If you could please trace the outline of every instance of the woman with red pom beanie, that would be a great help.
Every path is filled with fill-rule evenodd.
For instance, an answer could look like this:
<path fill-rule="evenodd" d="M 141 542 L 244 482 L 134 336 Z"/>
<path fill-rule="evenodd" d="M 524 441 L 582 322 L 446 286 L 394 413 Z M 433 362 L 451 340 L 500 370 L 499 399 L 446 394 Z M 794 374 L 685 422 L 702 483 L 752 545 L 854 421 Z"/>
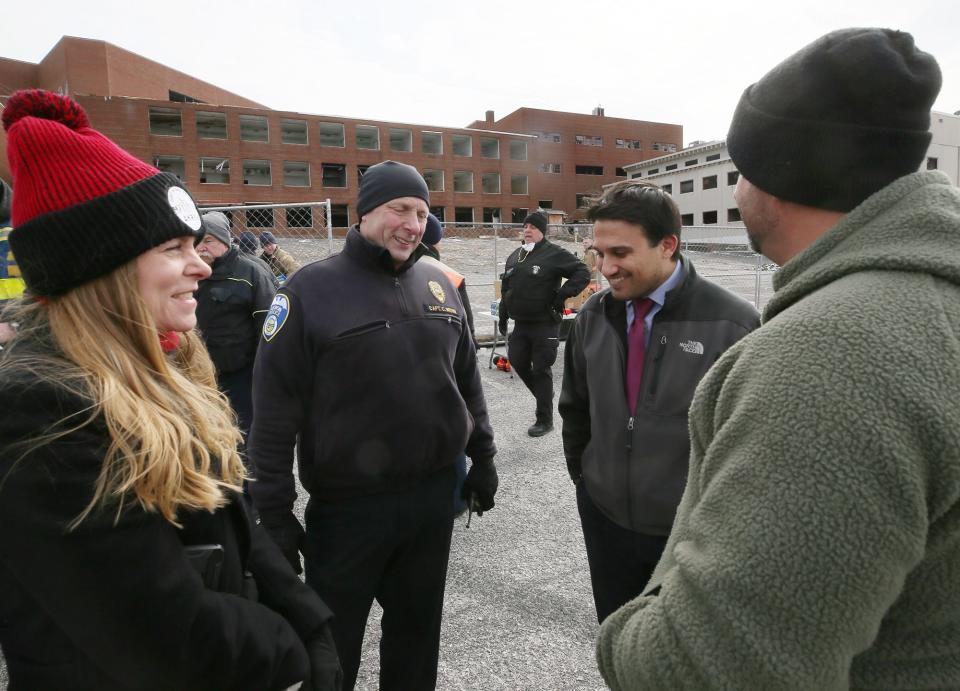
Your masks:
<path fill-rule="evenodd" d="M 0 538 L 0 637 L 12 691 L 158 689 L 338 689 L 341 671 L 329 628 L 330 610 L 299 579 L 254 518 L 240 491 L 245 471 L 236 450 L 240 438 L 227 402 L 216 390 L 212 363 L 194 329 L 197 284 L 211 272 L 192 247 L 202 223 L 194 201 L 177 179 L 135 159 L 91 127 L 80 105 L 66 97 L 35 89 L 11 95 L 2 116 L 14 186 L 10 243 L 26 284 L 26 295 L 14 309 L 20 329 L 0 358 Z"/>

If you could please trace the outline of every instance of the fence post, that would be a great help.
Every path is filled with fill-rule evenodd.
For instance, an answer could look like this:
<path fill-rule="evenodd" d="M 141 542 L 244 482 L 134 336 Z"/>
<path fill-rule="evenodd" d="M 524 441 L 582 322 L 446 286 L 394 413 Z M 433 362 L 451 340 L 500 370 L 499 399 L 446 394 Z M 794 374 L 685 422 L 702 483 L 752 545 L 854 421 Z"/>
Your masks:
<path fill-rule="evenodd" d="M 328 240 L 328 256 L 333 254 L 333 244 L 332 221 L 332 211 L 330 198 L 325 201 L 327 234 Z"/>

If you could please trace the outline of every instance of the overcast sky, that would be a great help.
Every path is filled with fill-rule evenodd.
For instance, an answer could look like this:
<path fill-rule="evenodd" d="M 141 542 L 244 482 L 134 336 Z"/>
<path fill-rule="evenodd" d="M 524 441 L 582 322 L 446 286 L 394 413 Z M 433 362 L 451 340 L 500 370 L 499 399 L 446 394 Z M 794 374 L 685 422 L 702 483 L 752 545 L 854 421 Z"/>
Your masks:
<path fill-rule="evenodd" d="M 462 127 L 493 109 L 499 118 L 522 106 L 585 113 L 602 104 L 608 116 L 683 124 L 685 142 L 723 138 L 741 91 L 786 56 L 829 30 L 851 26 L 884 26 L 912 32 L 920 48 L 936 56 L 945 81 L 935 109 L 953 113 L 960 108 L 960 3 L 925 0 L 810 0 L 804 3 L 780 3 L 775 0 L 689 0 L 652 2 L 481 0 L 477 2 L 274 0 L 215 2 L 43 1 L 5 3 L 0 27 L 0 56 L 38 63 L 63 34 L 102 39 L 279 110 Z"/>

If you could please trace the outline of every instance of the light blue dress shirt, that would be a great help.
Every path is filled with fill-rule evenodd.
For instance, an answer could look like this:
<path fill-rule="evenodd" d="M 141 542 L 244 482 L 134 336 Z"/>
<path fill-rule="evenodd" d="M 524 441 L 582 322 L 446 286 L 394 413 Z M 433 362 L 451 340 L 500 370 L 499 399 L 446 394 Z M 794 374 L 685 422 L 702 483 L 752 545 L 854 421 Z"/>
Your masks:
<path fill-rule="evenodd" d="M 681 283 L 683 276 L 682 262 L 677 261 L 676 266 L 670 277 L 646 297 L 650 298 L 655 303 L 645 317 L 645 346 L 649 349 L 653 319 L 662 308 L 665 301 L 666 294 Z M 634 311 L 633 300 L 627 300 L 626 304 L 627 316 L 627 332 L 628 334 L 634 320 Z"/>

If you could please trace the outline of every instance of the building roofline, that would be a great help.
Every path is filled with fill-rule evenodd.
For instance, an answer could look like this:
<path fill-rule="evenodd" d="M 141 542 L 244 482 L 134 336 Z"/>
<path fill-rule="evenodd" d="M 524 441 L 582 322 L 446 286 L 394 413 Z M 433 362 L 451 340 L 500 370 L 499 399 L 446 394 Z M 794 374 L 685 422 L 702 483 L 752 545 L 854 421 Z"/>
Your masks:
<path fill-rule="evenodd" d="M 722 149 L 726 144 L 725 140 L 716 140 L 710 142 L 682 149 L 676 152 L 666 154 L 658 157 L 647 159 L 634 163 L 623 166 L 624 170 L 634 169 L 662 162 L 683 158 L 691 154 L 713 150 Z"/>

